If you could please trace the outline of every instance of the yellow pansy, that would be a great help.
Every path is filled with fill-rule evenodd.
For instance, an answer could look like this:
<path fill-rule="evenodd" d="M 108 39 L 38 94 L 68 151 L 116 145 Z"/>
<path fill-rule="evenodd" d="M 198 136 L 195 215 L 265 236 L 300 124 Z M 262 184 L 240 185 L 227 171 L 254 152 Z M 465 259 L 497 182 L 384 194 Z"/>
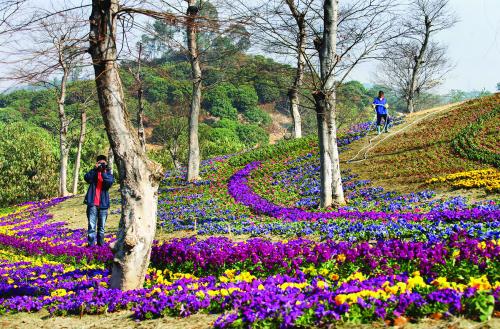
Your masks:
<path fill-rule="evenodd" d="M 492 287 L 487 278 L 486 275 L 484 275 L 479 278 L 470 278 L 469 285 L 471 287 L 475 288 L 479 290 L 490 290 Z"/>
<path fill-rule="evenodd" d="M 317 287 L 321 289 L 325 289 L 329 286 L 328 285 L 326 282 L 322 281 L 318 281 L 317 283 Z"/>
<path fill-rule="evenodd" d="M 63 297 L 67 295 L 67 291 L 64 289 L 57 289 L 51 292 L 51 297 Z"/>

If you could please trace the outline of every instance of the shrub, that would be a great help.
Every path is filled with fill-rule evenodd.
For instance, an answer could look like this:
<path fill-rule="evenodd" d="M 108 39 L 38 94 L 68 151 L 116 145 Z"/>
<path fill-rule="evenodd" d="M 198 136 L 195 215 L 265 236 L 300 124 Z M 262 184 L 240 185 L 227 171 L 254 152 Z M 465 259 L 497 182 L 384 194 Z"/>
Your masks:
<path fill-rule="evenodd" d="M 255 89 L 260 103 L 268 103 L 278 101 L 280 98 L 280 90 L 277 85 L 273 81 L 267 80 L 258 80 L 255 84 Z"/>
<path fill-rule="evenodd" d="M 490 164 L 498 168 L 500 167 L 500 154 L 479 147 L 475 141 L 475 138 L 484 127 L 485 122 L 494 119 L 500 112 L 500 106 L 479 117 L 476 122 L 473 123 L 468 126 L 459 133 L 452 142 L 452 146 L 457 153 L 464 157 L 484 163 Z"/>
<path fill-rule="evenodd" d="M 221 84 L 208 91 L 204 99 L 203 103 L 203 107 L 212 115 L 221 118 L 225 118 L 233 120 L 237 120 L 237 111 L 228 95 L 233 88 L 233 86 L 229 84 Z"/>
<path fill-rule="evenodd" d="M 201 147 L 202 153 L 204 158 L 207 158 L 227 154 L 238 152 L 244 149 L 244 144 L 241 143 L 235 130 L 226 127 L 222 128 L 213 128 L 209 126 L 205 125 L 200 125 L 200 133 Z"/>
<path fill-rule="evenodd" d="M 254 147 L 258 145 L 261 146 L 267 145 L 269 142 L 269 136 L 266 131 L 262 128 L 256 125 L 239 125 L 236 129 L 237 134 L 240 141 L 247 147 Z"/>
<path fill-rule="evenodd" d="M 6 108 L 0 108 L 0 122 L 5 123 L 11 123 L 16 122 L 23 121 L 22 114 L 18 111 L 12 108 L 8 107 Z"/>
<path fill-rule="evenodd" d="M 271 123 L 271 118 L 268 113 L 264 111 L 257 107 L 253 107 L 243 113 L 245 117 L 250 123 L 254 123 L 260 125 L 267 125 Z"/>
<path fill-rule="evenodd" d="M 56 154 L 56 145 L 49 133 L 42 129 L 23 122 L 19 122 L 0 127 L 0 170 L 2 174 L 0 176 L 0 205 L 8 205 L 18 203 L 25 201 L 46 198 L 54 195 L 57 190 L 57 177 L 58 162 Z"/>
<path fill-rule="evenodd" d="M 256 91 L 254 87 L 250 85 L 242 85 L 229 91 L 229 96 L 233 102 L 233 106 L 237 108 L 238 111 L 244 113 L 254 108 L 258 105 L 258 101 L 259 99 Z"/>

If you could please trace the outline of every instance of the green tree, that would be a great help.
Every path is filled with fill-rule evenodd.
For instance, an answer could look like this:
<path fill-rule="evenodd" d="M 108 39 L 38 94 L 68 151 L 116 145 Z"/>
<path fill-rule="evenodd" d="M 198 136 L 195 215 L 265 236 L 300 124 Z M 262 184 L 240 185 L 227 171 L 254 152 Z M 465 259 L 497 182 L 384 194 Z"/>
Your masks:
<path fill-rule="evenodd" d="M 269 136 L 264 129 L 257 125 L 248 124 L 244 125 L 237 125 L 236 130 L 239 140 L 248 148 L 267 145 L 269 142 Z"/>
<path fill-rule="evenodd" d="M 229 95 L 233 102 L 233 106 L 237 108 L 238 111 L 243 113 L 257 106 L 259 98 L 255 89 L 252 85 L 242 85 L 230 90 Z"/>
<path fill-rule="evenodd" d="M 233 103 L 229 96 L 229 95 L 234 88 L 231 84 L 224 83 L 226 84 L 220 84 L 211 89 L 207 90 L 203 103 L 203 107 L 212 115 L 224 119 L 236 120 L 238 114 L 236 109 L 233 105 Z"/>
<path fill-rule="evenodd" d="M 243 114 L 247 120 L 251 123 L 254 123 L 260 125 L 269 125 L 272 121 L 270 115 L 266 112 L 262 110 L 259 107 L 255 106 L 246 110 Z"/>

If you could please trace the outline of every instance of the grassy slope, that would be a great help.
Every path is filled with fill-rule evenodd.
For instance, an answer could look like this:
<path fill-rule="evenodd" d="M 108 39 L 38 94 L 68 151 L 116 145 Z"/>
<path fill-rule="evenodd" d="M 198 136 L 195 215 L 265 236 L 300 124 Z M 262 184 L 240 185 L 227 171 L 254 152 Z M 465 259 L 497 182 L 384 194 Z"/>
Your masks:
<path fill-rule="evenodd" d="M 342 164 L 343 168 L 348 168 L 360 175 L 360 179 L 370 179 L 375 186 L 381 186 L 389 190 L 396 190 L 404 192 L 409 192 L 424 188 L 423 184 L 428 178 L 463 171 L 488 168 L 491 166 L 486 165 L 460 157 L 453 152 L 450 143 L 459 131 L 475 120 L 480 115 L 489 111 L 495 106 L 500 106 L 500 93 L 489 97 L 464 103 L 440 107 L 409 115 L 404 124 L 392 128 L 390 134 L 370 135 L 374 148 L 369 148 L 368 140 L 364 139 L 353 143 L 351 150 L 341 155 Z M 346 162 L 356 156 L 363 147 L 369 149 L 366 160 L 357 162 Z M 475 197 L 484 197 L 481 191 L 467 192 Z M 355 159 L 363 159 L 364 150 Z M 440 191 L 449 194 L 454 194 L 457 192 L 445 191 Z"/>

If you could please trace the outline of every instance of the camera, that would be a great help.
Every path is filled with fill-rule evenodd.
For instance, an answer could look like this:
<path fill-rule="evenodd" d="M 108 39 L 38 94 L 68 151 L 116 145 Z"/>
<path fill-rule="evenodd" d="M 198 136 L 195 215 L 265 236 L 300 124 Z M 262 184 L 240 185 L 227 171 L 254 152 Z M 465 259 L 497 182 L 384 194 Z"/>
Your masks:
<path fill-rule="evenodd" d="M 107 167 L 106 163 L 100 163 L 98 167 L 100 169 L 105 170 Z"/>

